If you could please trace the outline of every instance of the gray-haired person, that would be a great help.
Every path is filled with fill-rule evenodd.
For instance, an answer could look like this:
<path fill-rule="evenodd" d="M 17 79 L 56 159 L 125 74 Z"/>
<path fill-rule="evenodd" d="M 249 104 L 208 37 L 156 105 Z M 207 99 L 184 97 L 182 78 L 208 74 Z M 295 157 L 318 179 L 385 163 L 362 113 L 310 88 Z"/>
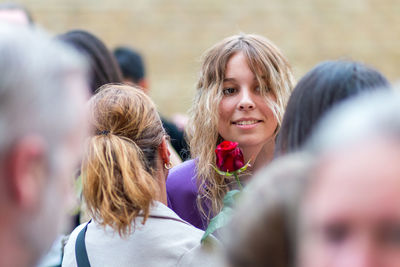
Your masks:
<path fill-rule="evenodd" d="M 367 94 L 344 104 L 325 118 L 311 139 L 306 149 L 315 155 L 317 161 L 311 176 L 311 180 L 300 202 L 297 223 L 297 267 L 306 267 L 330 266 L 334 267 L 367 266 L 393 267 L 400 266 L 400 96 L 393 92 Z"/>
<path fill-rule="evenodd" d="M 2 2 L 4 3 L 0 3 L 0 21 L 5 22 L 10 24 L 14 24 L 24 26 L 33 26 L 34 24 L 33 18 L 31 12 L 24 6 L 18 3 L 14 2 Z"/>
<path fill-rule="evenodd" d="M 70 195 L 69 184 L 79 161 L 82 142 L 87 132 L 85 104 L 88 96 L 87 69 L 85 61 L 72 50 L 54 40 L 37 29 L 0 25 L 0 199 L 0 266 L 33 266 L 44 252 L 48 249 L 65 221 L 64 217 Z"/>
<path fill-rule="evenodd" d="M 226 235 L 227 258 L 230 266 L 282 266 L 313 267 L 326 266 L 339 267 L 370 266 L 391 267 L 400 265 L 400 97 L 397 93 L 380 91 L 363 95 L 340 104 L 322 120 L 307 144 L 298 152 L 286 155 L 276 160 L 257 174 L 249 184 Z"/>

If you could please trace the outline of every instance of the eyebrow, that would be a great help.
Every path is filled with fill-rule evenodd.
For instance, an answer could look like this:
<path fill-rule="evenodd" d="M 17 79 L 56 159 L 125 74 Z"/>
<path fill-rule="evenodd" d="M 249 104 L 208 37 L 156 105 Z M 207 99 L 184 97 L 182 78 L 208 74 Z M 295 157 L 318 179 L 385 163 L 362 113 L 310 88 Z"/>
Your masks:
<path fill-rule="evenodd" d="M 237 80 L 234 78 L 224 78 L 223 82 L 234 82 Z"/>

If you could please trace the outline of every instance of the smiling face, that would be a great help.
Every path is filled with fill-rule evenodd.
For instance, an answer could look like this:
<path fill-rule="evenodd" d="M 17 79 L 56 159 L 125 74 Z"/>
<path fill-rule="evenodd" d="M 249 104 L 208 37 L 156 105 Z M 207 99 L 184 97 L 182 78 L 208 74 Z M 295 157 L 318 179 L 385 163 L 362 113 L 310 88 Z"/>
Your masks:
<path fill-rule="evenodd" d="M 273 139 L 275 130 L 277 127 L 277 121 L 272 111 L 268 105 L 265 96 L 260 92 L 260 88 L 256 77 L 249 67 L 245 56 L 241 51 L 232 56 L 227 63 L 223 85 L 223 96 L 218 108 L 219 115 L 218 132 L 224 140 L 238 142 L 240 147 L 245 150 L 247 147 L 262 146 Z"/>
<path fill-rule="evenodd" d="M 368 145 L 357 146 L 357 151 L 346 151 L 346 153 L 338 153 L 326 159 L 317 171 L 317 179 L 311 187 L 303 203 L 300 220 L 299 257 L 300 267 L 352 267 L 379 266 L 383 267 L 400 266 L 400 160 L 399 143 L 382 140 L 376 143 L 368 141 Z"/>

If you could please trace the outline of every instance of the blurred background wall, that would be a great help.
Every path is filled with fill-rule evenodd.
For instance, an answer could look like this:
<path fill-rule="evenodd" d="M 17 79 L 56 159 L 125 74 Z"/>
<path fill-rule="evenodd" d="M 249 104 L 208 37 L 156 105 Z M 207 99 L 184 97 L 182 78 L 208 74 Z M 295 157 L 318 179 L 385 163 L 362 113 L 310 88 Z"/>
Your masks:
<path fill-rule="evenodd" d="M 31 11 L 36 22 L 54 34 L 62 33 L 71 29 L 86 29 L 100 37 L 110 49 L 118 45 L 128 45 L 136 48 L 144 55 L 151 88 L 151 95 L 164 115 L 170 115 L 176 112 L 186 112 L 191 103 L 200 65 L 200 56 L 209 47 L 223 38 L 240 32 L 261 34 L 267 37 L 281 48 L 293 67 L 295 75 L 298 79 L 320 61 L 331 59 L 346 58 L 362 61 L 377 68 L 393 81 L 400 77 L 400 0 L 305 0 L 301 1 L 289 0 L 255 0 L 251 1 L 233 0 L 75 0 L 24 0 L 19 2 L 27 7 Z"/>

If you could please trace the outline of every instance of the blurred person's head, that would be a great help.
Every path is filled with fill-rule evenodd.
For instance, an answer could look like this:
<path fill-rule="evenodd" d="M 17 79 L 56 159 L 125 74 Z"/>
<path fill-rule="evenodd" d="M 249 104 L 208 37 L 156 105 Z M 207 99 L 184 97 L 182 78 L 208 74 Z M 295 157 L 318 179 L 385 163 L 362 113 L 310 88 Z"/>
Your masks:
<path fill-rule="evenodd" d="M 95 220 L 102 225 L 111 227 L 121 235 L 130 233 L 132 226 L 136 226 L 135 217 L 143 216 L 142 224 L 146 221 L 149 214 L 150 205 L 156 200 L 167 203 L 165 183 L 168 173 L 169 155 L 165 132 L 155 106 L 149 97 L 142 90 L 126 85 L 104 85 L 90 101 L 90 123 L 94 131 L 88 141 L 82 165 L 83 187 L 83 194 L 90 212 Z"/>
<path fill-rule="evenodd" d="M 17 3 L 13 2 L 3 2 L 5 3 L 0 3 L 0 20 L 1 22 L 5 22 L 10 24 L 23 25 L 32 25 L 33 21 L 31 13 L 23 6 Z"/>
<path fill-rule="evenodd" d="M 57 38 L 74 47 L 81 53 L 86 56 L 90 64 L 90 70 L 92 79 L 90 81 L 90 87 L 92 94 L 95 94 L 96 90 L 101 86 L 108 83 L 122 83 L 123 80 L 121 71 L 115 58 L 102 41 L 91 33 L 83 30 L 73 30 L 57 36 Z"/>
<path fill-rule="evenodd" d="M 239 202 L 233 217 L 225 231 L 222 238 L 225 249 L 228 266 L 234 267 L 269 266 L 282 267 L 295 266 L 296 221 L 297 217 L 298 204 L 308 180 L 313 161 L 311 156 L 305 153 L 297 153 L 275 160 L 255 176 L 245 189 L 244 195 L 239 198 Z"/>
<path fill-rule="evenodd" d="M 259 172 L 248 186 L 226 235 L 228 263 L 232 266 L 288 266 L 311 267 L 330 266 L 335 267 L 400 266 L 400 244 L 399 240 L 400 218 L 400 96 L 389 92 L 382 92 L 362 96 L 341 104 L 324 119 L 302 151 L 281 157 Z"/>
<path fill-rule="evenodd" d="M 400 266 L 400 260 L 400 99 L 399 95 L 391 93 L 369 95 L 347 102 L 324 119 L 306 147 L 320 159 L 315 169 L 313 182 L 309 187 L 302 202 L 299 223 L 298 261 L 300 267 L 329 266 Z"/>
<path fill-rule="evenodd" d="M 318 267 L 322 266 L 343 267 L 355 267 L 378 266 L 383 267 L 400 266 L 400 136 L 393 137 L 381 136 L 360 142 L 324 156 L 314 171 L 314 179 L 307 189 L 300 206 L 298 222 L 298 267 Z"/>
<path fill-rule="evenodd" d="M 114 49 L 113 53 L 121 69 L 124 78 L 124 82 L 126 83 L 140 86 L 147 94 L 149 89 L 148 86 L 148 82 L 146 78 L 146 73 L 145 68 L 144 61 L 140 53 L 133 49 L 128 47 L 118 47 Z"/>
<path fill-rule="evenodd" d="M 310 136 L 314 128 L 320 119 L 334 106 L 344 100 L 362 93 L 385 88 L 389 86 L 389 82 L 383 75 L 373 68 L 358 62 L 341 60 L 336 61 L 328 61 L 320 63 L 305 75 L 298 83 L 295 87 L 289 99 L 280 130 L 278 134 L 275 151 L 277 156 L 298 150 Z"/>
<path fill-rule="evenodd" d="M 122 71 L 124 82 L 125 84 L 132 85 L 138 87 L 143 90 L 148 95 L 150 90 L 148 83 L 145 73 L 145 67 L 143 59 L 140 53 L 131 48 L 127 47 L 118 47 L 114 49 L 113 53 Z M 165 128 L 166 132 L 170 135 L 172 140 L 170 148 L 171 154 L 171 161 L 174 166 L 182 162 L 181 158 L 187 154 L 185 150 L 187 146 L 183 136 L 183 130 L 177 129 L 174 125 L 164 118 L 162 118 L 163 125 Z"/>
<path fill-rule="evenodd" d="M 0 254 L 0 266 L 32 266 L 49 247 L 65 222 L 65 215 L 70 193 L 71 182 L 78 163 L 83 139 L 86 133 L 85 121 L 86 117 L 85 106 L 88 97 L 87 72 L 85 61 L 74 51 L 37 30 L 2 25 L 0 29 L 0 180 Z"/>
<path fill-rule="evenodd" d="M 251 159 L 255 162 L 252 167 L 264 164 L 269 160 L 269 154 L 273 154 L 276 133 L 279 128 L 285 107 L 294 83 L 290 65 L 279 49 L 269 40 L 258 35 L 246 34 L 241 34 L 226 38 L 206 51 L 203 57 L 201 70 L 195 98 L 190 112 L 191 117 L 186 128 L 188 135 L 192 157 L 198 160 L 197 166 L 200 188 L 205 188 L 204 192 L 200 192 L 201 197 L 198 199 L 202 202 L 210 202 L 213 213 L 219 212 L 222 204 L 222 199 L 227 189 L 226 180 L 215 172 L 209 165 L 215 162 L 214 150 L 217 144 L 224 140 L 238 142 L 246 161 Z"/>

